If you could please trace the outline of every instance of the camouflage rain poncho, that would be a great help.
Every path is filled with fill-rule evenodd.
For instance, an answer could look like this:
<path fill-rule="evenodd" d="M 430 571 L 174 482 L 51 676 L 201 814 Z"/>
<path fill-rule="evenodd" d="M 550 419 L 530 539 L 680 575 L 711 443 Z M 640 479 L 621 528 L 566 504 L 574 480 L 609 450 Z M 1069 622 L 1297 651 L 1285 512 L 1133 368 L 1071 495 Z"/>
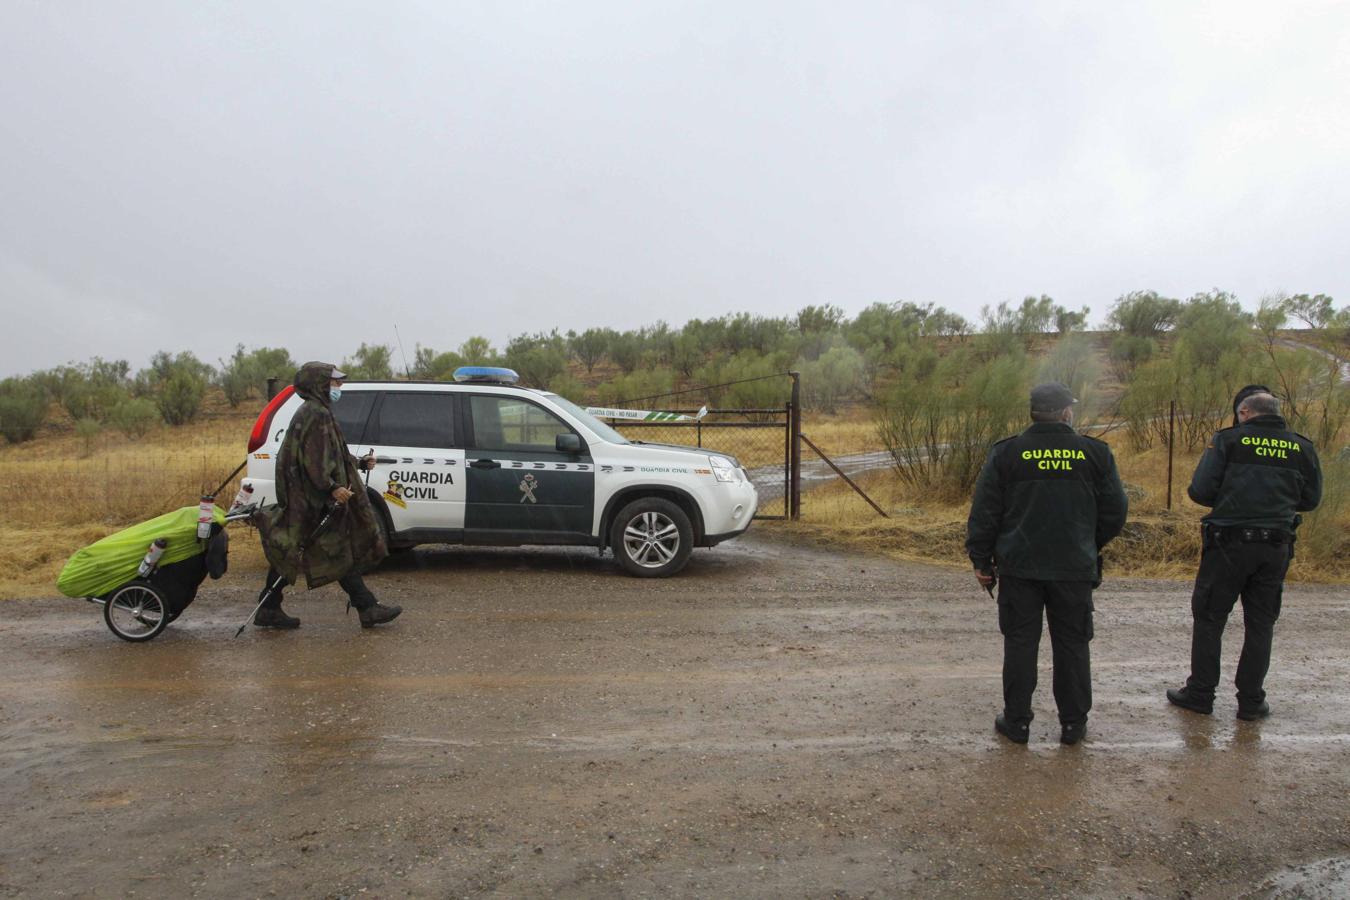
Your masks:
<path fill-rule="evenodd" d="M 373 567 L 388 554 L 359 470 L 330 408 L 329 391 L 332 364 L 308 362 L 298 371 L 293 385 L 304 401 L 288 427 L 277 456 L 275 472 L 277 504 L 260 513 L 263 550 L 270 564 L 292 584 L 304 573 L 310 589 L 330 583 L 352 572 L 363 572 Z M 355 493 L 300 559 L 299 547 L 323 518 L 334 486 L 346 486 Z"/>

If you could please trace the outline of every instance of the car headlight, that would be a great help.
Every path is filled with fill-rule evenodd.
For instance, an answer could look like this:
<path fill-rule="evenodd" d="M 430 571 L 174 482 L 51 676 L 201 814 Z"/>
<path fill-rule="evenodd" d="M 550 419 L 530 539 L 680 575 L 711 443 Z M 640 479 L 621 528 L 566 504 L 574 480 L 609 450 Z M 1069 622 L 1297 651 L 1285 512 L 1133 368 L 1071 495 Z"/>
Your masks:
<path fill-rule="evenodd" d="M 720 456 L 709 456 L 709 461 L 712 471 L 718 481 L 732 483 L 740 481 L 742 477 L 740 470 L 734 467 L 732 461 Z"/>

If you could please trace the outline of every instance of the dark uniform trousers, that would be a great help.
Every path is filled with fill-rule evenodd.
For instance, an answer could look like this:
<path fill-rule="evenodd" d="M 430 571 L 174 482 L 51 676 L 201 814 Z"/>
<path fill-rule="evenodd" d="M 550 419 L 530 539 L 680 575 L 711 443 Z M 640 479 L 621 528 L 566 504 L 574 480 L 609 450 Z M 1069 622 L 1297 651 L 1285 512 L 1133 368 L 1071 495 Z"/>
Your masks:
<path fill-rule="evenodd" d="M 1048 620 L 1053 654 L 1053 691 L 1061 724 L 1075 724 L 1085 721 L 1092 704 L 1089 643 L 1093 636 L 1092 583 L 1087 581 L 1057 581 L 1031 580 L 1003 574 L 1000 579 L 998 599 L 999 625 L 1004 638 L 1003 684 L 1005 717 L 1011 722 L 1026 723 L 1032 720 L 1031 700 L 1037 684 L 1037 662 L 1043 615 Z"/>
<path fill-rule="evenodd" d="M 1219 540 L 1203 550 L 1192 598 L 1193 630 L 1190 676 L 1187 681 L 1188 692 L 1199 699 L 1213 699 L 1219 680 L 1222 635 L 1228 618 L 1238 598 L 1242 600 L 1245 636 L 1235 680 L 1240 704 L 1258 705 L 1265 700 L 1264 681 L 1270 662 L 1274 626 L 1281 611 L 1283 581 L 1290 562 L 1290 545 L 1286 543 L 1241 542 L 1234 540 Z"/>
<path fill-rule="evenodd" d="M 339 579 L 337 583 L 346 592 L 353 607 L 359 610 L 365 609 L 377 603 L 376 597 L 365 584 L 361 574 L 353 572 Z M 284 585 L 273 592 L 262 605 L 262 608 L 279 609 L 282 605 Z M 273 568 L 269 568 L 264 589 L 274 583 L 281 575 Z"/>

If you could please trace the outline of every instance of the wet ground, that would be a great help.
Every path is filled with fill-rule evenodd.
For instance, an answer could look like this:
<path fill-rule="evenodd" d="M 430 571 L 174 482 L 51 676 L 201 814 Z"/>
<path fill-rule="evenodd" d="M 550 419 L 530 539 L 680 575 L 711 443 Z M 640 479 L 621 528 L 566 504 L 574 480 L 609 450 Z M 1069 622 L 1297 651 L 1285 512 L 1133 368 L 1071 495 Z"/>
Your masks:
<path fill-rule="evenodd" d="M 1097 594 L 1095 705 L 1085 745 L 1061 748 L 1045 669 L 1030 747 L 1008 745 L 990 727 L 1001 700 L 995 610 L 968 574 L 786 545 L 762 534 L 698 553 L 684 576 L 660 582 L 632 580 L 590 551 L 418 550 L 369 578 L 378 593 L 408 610 L 392 627 L 362 632 L 333 587 L 286 601 L 305 622 L 298 632 L 232 631 L 251 607 L 260 573 L 232 571 L 151 644 L 123 644 L 104 630 L 98 608 L 65 598 L 5 602 L 0 644 L 0 895 L 29 896 L 631 896 L 1345 896 L 1350 883 L 1350 599 L 1343 588 L 1289 587 L 1268 686 L 1275 716 L 1263 723 L 1239 723 L 1226 693 L 1210 718 L 1168 708 L 1161 693 L 1183 676 L 1189 636 L 1187 586 L 1174 582 L 1112 580 Z M 1233 623 L 1224 666 L 1230 678 L 1241 625 Z"/>

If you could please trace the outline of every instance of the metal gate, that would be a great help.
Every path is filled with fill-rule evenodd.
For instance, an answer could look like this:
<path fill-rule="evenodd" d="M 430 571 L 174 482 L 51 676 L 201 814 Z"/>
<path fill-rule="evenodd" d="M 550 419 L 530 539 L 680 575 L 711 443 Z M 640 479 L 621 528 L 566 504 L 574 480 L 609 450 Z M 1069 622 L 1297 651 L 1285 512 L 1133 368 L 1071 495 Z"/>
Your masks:
<path fill-rule="evenodd" d="M 734 408 L 711 410 L 700 420 L 680 422 L 612 422 L 612 426 L 632 440 L 695 447 L 735 457 L 745 469 L 759 494 L 759 507 L 755 519 L 775 519 L 796 518 L 800 504 L 800 445 L 794 438 L 799 432 L 799 418 L 791 402 L 781 408 Z M 693 416 L 697 410 L 665 410 Z"/>

